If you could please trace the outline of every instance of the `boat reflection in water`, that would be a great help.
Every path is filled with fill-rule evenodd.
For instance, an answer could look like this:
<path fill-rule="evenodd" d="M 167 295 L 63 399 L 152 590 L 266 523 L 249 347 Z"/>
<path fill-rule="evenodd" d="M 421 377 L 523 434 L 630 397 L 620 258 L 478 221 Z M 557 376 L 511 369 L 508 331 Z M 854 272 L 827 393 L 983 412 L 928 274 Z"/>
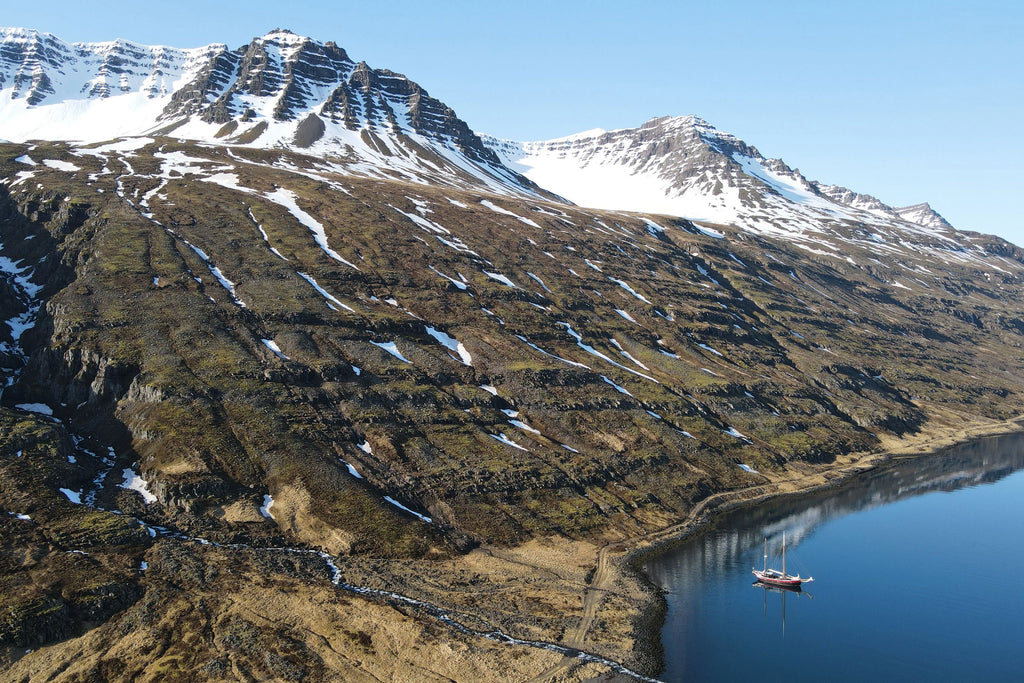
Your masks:
<path fill-rule="evenodd" d="M 786 615 L 786 606 L 787 594 L 794 594 L 796 600 L 801 598 L 814 599 L 812 594 L 804 590 L 799 586 L 793 587 L 775 586 L 766 584 L 759 581 L 754 581 L 751 585 L 756 588 L 761 589 L 763 596 L 763 615 L 767 620 L 768 614 L 768 593 L 775 593 L 779 595 L 781 602 L 781 614 L 782 636 L 785 637 Z"/>

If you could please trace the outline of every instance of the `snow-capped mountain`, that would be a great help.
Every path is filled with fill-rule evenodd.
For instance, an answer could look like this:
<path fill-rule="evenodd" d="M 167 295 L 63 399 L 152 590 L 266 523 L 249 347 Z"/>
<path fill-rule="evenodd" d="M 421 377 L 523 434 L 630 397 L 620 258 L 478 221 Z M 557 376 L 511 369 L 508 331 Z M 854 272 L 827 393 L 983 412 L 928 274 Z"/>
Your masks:
<path fill-rule="evenodd" d="M 483 189 L 497 194 L 536 196 L 548 191 L 584 207 L 666 214 L 780 236 L 815 246 L 825 237 L 840 252 L 839 241 L 881 242 L 963 250 L 963 237 L 926 204 L 897 209 L 846 188 L 811 181 L 778 159 L 766 159 L 754 147 L 694 116 L 654 118 L 636 129 L 596 130 L 545 142 L 513 142 L 475 134 L 449 107 L 400 74 L 353 61 L 341 47 L 277 29 L 235 50 L 221 44 L 191 49 L 146 46 L 122 40 L 102 43 L 68 44 L 49 34 L 23 29 L 0 29 L 0 138 L 17 142 L 31 139 L 99 141 L 120 137 L 165 135 L 219 145 L 294 150 L 310 154 L 332 172 L 442 186 Z"/>
<path fill-rule="evenodd" d="M 609 131 L 593 130 L 558 139 L 536 142 L 515 142 L 484 136 L 484 140 L 505 162 L 541 186 L 585 207 L 663 213 L 774 234 L 800 235 L 817 232 L 835 222 L 863 224 L 885 228 L 897 226 L 924 228 L 934 235 L 947 236 L 953 228 L 926 204 L 896 210 L 875 198 L 840 187 L 811 181 L 779 159 L 766 159 L 754 147 L 694 116 L 655 118 L 636 128 Z"/>
<path fill-rule="evenodd" d="M 0 29 L 0 118 L 4 137 L 16 141 L 28 139 L 71 139 L 93 141 L 141 133 L 154 127 L 173 94 L 188 83 L 209 61 L 227 50 L 222 44 L 189 50 L 146 46 L 122 40 L 87 44 L 69 44 L 50 34 L 24 29 Z"/>
<path fill-rule="evenodd" d="M 894 211 L 904 220 L 924 226 L 939 229 L 952 229 L 952 226 L 926 202 L 910 206 L 895 208 Z"/>
<path fill-rule="evenodd" d="M 278 29 L 233 51 L 221 43 L 188 50 L 140 45 L 127 41 L 68 44 L 53 35 L 25 29 L 0 29 L 0 138 L 18 142 L 30 139 L 100 141 L 126 136 L 168 134 L 187 139 L 252 147 L 301 149 L 343 165 L 349 173 L 421 183 L 483 185 L 492 191 L 535 194 L 535 188 L 500 163 L 494 154 L 449 107 L 400 74 L 355 62 L 333 42 L 322 43 Z"/>

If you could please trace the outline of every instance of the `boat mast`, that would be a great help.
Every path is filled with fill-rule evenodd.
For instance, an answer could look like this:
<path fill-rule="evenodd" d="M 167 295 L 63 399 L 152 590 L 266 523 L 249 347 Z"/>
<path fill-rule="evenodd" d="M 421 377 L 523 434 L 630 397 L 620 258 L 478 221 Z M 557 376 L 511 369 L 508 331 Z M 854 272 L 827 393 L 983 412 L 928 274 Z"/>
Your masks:
<path fill-rule="evenodd" d="M 785 531 L 783 532 L 782 549 L 782 567 L 783 577 L 787 576 L 786 575 L 786 554 Z"/>
<path fill-rule="evenodd" d="M 765 536 L 764 543 L 764 572 L 767 572 L 767 539 Z"/>

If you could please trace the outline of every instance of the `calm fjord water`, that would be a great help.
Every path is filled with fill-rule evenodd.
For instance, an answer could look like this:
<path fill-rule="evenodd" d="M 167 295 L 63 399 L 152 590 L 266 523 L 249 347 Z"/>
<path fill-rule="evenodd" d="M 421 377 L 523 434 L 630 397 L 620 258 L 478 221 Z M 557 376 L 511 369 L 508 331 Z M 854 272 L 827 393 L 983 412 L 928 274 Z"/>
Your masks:
<path fill-rule="evenodd" d="M 860 477 L 844 487 L 796 499 L 783 499 L 725 514 L 691 541 L 647 563 L 648 577 L 667 591 L 668 613 L 662 635 L 666 659 L 665 681 L 1024 681 L 1024 470 L 1024 434 L 984 440 L 914 460 L 906 460 Z M 771 564 L 786 531 L 788 571 L 816 577 L 802 593 L 782 592 L 753 585 L 752 567 L 762 567 L 763 539 L 767 537 Z"/>

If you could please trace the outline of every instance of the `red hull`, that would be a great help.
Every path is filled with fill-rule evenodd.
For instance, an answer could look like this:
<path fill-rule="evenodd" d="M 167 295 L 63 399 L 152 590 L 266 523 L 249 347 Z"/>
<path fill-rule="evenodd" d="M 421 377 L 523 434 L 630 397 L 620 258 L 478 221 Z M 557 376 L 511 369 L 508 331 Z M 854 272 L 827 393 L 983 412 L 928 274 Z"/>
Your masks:
<path fill-rule="evenodd" d="M 799 589 L 804 580 L 802 579 L 777 579 L 759 576 L 757 576 L 757 581 L 767 585 L 776 586 L 787 588 L 794 588 Z"/>

